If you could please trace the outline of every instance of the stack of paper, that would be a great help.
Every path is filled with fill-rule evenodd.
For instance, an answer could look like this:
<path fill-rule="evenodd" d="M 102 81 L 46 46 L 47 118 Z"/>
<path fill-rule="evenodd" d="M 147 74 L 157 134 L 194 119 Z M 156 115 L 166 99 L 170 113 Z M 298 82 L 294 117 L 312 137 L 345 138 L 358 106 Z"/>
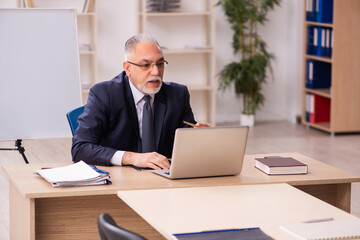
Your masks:
<path fill-rule="evenodd" d="M 88 165 L 84 161 L 80 161 L 76 163 L 68 166 L 48 169 L 42 169 L 35 171 L 50 183 L 54 187 L 82 186 L 97 185 L 111 184 L 110 180 L 110 176 L 108 172 L 102 171 L 100 170 L 96 171 L 95 168 Z"/>

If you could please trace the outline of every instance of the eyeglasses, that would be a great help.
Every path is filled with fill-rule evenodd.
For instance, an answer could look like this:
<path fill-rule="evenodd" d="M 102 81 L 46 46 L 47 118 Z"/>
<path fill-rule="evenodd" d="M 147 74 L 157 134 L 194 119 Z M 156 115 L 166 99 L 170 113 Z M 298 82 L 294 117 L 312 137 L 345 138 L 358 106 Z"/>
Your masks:
<path fill-rule="evenodd" d="M 159 70 L 163 70 L 164 69 L 166 64 L 167 64 L 169 63 L 165 60 L 164 60 L 154 63 L 139 64 L 131 62 L 132 61 L 126 61 L 129 63 L 133 65 L 137 66 L 146 71 L 146 70 L 153 69 L 154 66 L 156 65 L 156 66 Z"/>

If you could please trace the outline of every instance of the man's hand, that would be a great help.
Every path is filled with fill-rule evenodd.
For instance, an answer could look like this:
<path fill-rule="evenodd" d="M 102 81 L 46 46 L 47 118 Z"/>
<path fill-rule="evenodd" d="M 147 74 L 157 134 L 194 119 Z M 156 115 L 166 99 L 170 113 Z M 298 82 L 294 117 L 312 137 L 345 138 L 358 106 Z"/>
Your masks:
<path fill-rule="evenodd" d="M 199 122 L 195 124 L 195 128 L 209 127 L 211 126 L 205 123 L 201 123 Z"/>
<path fill-rule="evenodd" d="M 155 152 L 145 153 L 126 152 L 123 156 L 122 163 L 122 165 L 132 165 L 138 167 L 143 168 L 162 169 L 168 169 L 170 168 L 170 164 L 167 158 L 164 156 Z"/>

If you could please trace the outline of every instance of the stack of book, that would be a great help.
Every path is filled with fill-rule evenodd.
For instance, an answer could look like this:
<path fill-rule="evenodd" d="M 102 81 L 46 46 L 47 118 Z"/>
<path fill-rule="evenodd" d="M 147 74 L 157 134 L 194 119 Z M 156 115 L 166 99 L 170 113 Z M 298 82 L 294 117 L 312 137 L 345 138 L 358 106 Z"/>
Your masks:
<path fill-rule="evenodd" d="M 62 167 L 54 168 L 40 169 L 35 172 L 38 174 L 50 183 L 54 187 L 60 187 L 83 186 L 100 185 L 111 184 L 109 172 L 102 170 L 96 168 L 96 167 L 89 165 L 82 161 L 77 162 L 77 163 Z"/>

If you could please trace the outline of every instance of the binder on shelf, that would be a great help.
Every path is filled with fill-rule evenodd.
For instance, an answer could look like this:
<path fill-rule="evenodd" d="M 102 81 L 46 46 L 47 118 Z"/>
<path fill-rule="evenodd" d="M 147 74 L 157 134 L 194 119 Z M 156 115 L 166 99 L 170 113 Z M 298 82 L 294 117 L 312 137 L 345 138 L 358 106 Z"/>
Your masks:
<path fill-rule="evenodd" d="M 330 58 L 331 58 L 332 54 L 333 40 L 333 29 L 329 28 L 327 30 L 327 45 L 328 43 L 327 47 L 326 56 Z"/>
<path fill-rule="evenodd" d="M 306 0 L 306 20 L 309 21 L 316 21 L 316 0 Z"/>
<path fill-rule="evenodd" d="M 313 44 L 313 51 L 312 55 L 317 55 L 318 43 L 319 42 L 318 39 L 319 38 L 318 29 L 317 27 L 313 27 L 314 31 Z"/>
<path fill-rule="evenodd" d="M 309 123 L 310 121 L 310 116 L 311 108 L 310 110 L 311 104 L 311 98 L 310 100 L 311 96 L 309 93 L 306 93 L 305 106 L 305 121 Z"/>
<path fill-rule="evenodd" d="M 315 16 L 316 14 L 316 21 L 320 23 L 332 23 L 333 21 L 333 0 L 315 0 L 318 2 L 316 4 L 317 8 Z"/>
<path fill-rule="evenodd" d="M 309 55 L 313 55 L 314 53 L 314 27 L 312 26 L 308 26 L 307 29 L 307 54 Z"/>
<path fill-rule="evenodd" d="M 307 105 L 306 116 L 306 120 L 308 123 L 312 123 L 313 118 L 314 120 L 313 114 L 314 116 L 314 95 L 310 93 L 307 93 L 306 102 L 307 100 L 306 107 Z"/>
<path fill-rule="evenodd" d="M 314 94 L 310 94 L 310 99 L 309 105 L 310 103 L 309 110 L 309 120 L 308 122 L 312 123 L 325 122 L 329 122 L 330 120 L 330 103 L 331 103 L 330 99 L 319 95 Z"/>
<path fill-rule="evenodd" d="M 321 55 L 319 56 L 326 57 L 327 57 L 326 48 L 326 43 L 327 39 L 326 30 L 328 29 L 322 28 L 321 31 Z"/>
<path fill-rule="evenodd" d="M 322 33 L 323 33 L 322 29 L 324 28 L 320 27 L 317 27 L 317 44 L 316 55 L 318 56 L 322 56 L 322 50 L 321 52 L 322 48 L 323 38 Z"/>
<path fill-rule="evenodd" d="M 306 63 L 306 88 L 313 89 L 326 88 L 330 88 L 331 86 L 331 65 L 330 63 L 313 60 L 307 60 Z"/>
<path fill-rule="evenodd" d="M 333 32 L 332 28 L 322 27 L 308 26 L 307 29 L 307 48 L 306 52 L 308 55 L 312 55 L 322 57 L 326 57 L 330 58 L 331 56 L 333 39 L 332 38 L 332 32 Z"/>

